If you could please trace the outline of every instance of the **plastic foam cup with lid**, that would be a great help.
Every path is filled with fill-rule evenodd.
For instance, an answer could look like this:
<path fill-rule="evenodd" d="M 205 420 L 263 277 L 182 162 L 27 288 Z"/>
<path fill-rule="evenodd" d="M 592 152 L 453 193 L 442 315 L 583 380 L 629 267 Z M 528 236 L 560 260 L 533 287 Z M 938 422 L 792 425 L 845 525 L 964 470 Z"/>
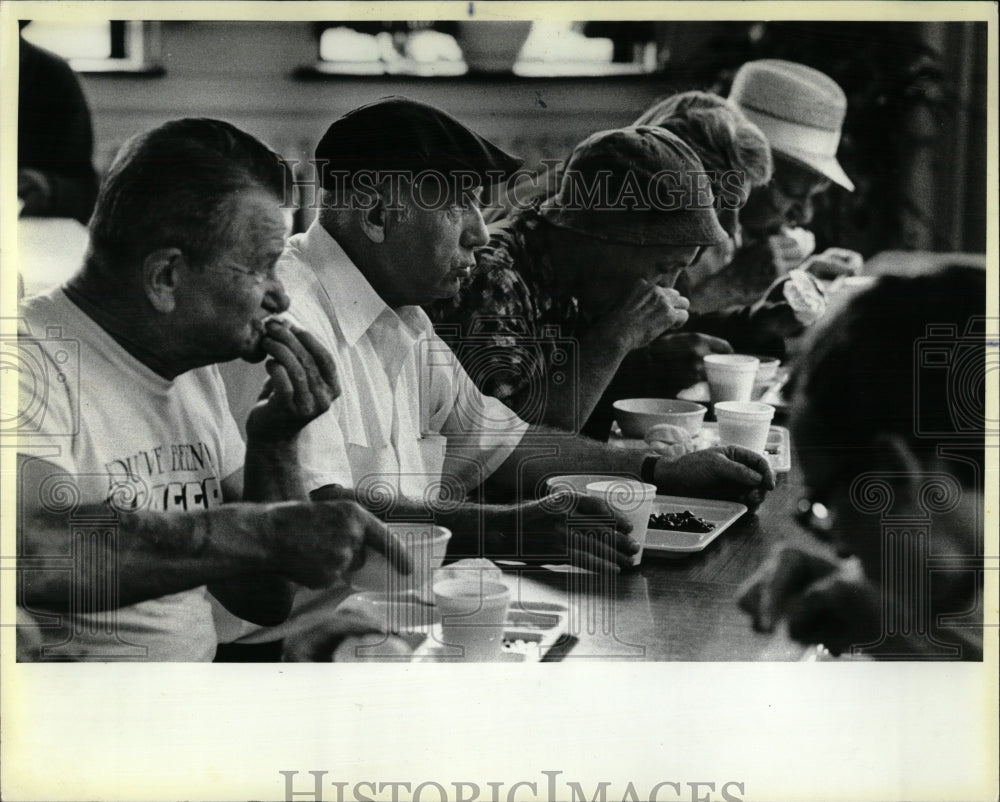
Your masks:
<path fill-rule="evenodd" d="M 762 402 L 721 402 L 714 405 L 715 413 L 718 423 L 720 443 L 727 445 L 738 445 L 760 453 L 764 453 L 771 421 L 775 412 L 775 407 L 763 403 Z"/>

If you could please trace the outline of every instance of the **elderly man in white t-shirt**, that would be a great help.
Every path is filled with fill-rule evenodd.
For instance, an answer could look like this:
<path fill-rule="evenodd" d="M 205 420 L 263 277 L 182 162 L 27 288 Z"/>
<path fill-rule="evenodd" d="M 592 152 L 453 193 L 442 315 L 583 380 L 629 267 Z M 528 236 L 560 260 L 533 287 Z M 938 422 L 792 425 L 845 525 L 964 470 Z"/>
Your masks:
<path fill-rule="evenodd" d="M 306 233 L 292 238 L 277 270 L 291 297 L 291 315 L 333 353 L 345 392 L 329 409 L 304 429 L 299 444 L 304 479 L 314 499 L 354 498 L 388 520 L 431 519 L 453 531 L 448 555 L 529 558 L 566 562 L 601 571 L 619 571 L 638 548 L 620 519 L 614 538 L 568 530 L 565 508 L 534 500 L 550 475 L 571 472 L 597 472 L 640 477 L 673 494 L 745 497 L 753 504 L 773 485 L 774 477 L 764 458 L 740 448 L 710 449 L 672 462 L 541 427 L 530 427 L 499 401 L 482 395 L 445 344 L 436 335 L 420 305 L 455 294 L 476 263 L 472 252 L 489 239 L 479 205 L 480 188 L 506 180 L 520 162 L 439 109 L 403 98 L 388 98 L 351 111 L 331 125 L 315 151 L 324 193 L 318 218 Z M 464 500 L 487 479 L 523 503 L 491 506 Z M 595 499 L 579 499 L 580 512 L 610 516 L 609 510 Z"/>
<path fill-rule="evenodd" d="M 238 617 L 263 625 L 280 623 L 290 612 L 294 582 L 316 587 L 330 584 L 363 562 L 366 545 L 386 553 L 405 572 L 409 562 L 379 522 L 354 503 L 315 504 L 308 500 L 297 469 L 296 439 L 302 427 L 327 409 L 340 390 L 331 356 L 308 334 L 269 319 L 287 308 L 289 300 L 273 271 L 287 233 L 280 207 L 287 169 L 275 153 L 231 125 L 213 120 L 178 120 L 134 138 L 121 150 L 102 187 L 90 225 L 90 246 L 81 270 L 63 286 L 23 301 L 20 332 L 20 414 L 18 420 L 19 658 L 26 660 L 98 660 L 205 661 L 214 658 L 218 638 L 209 594 Z M 270 381 L 248 419 L 246 447 L 232 418 L 216 363 L 237 359 L 266 362 Z"/>

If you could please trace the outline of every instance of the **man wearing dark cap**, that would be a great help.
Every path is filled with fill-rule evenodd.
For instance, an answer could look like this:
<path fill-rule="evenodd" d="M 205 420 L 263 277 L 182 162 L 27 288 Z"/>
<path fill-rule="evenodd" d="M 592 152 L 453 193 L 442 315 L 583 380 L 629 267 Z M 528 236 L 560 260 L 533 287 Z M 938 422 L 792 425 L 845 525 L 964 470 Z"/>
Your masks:
<path fill-rule="evenodd" d="M 431 312 L 441 334 L 454 331 L 457 351 L 480 388 L 508 404 L 526 419 L 577 431 L 591 418 L 584 432 L 604 438 L 611 423 L 610 397 L 600 400 L 612 381 L 618 397 L 659 395 L 656 379 L 667 379 L 669 368 L 644 365 L 624 388 L 619 369 L 634 373 L 635 353 L 688 320 L 688 301 L 673 288 L 678 275 L 694 260 L 700 248 L 727 241 L 715 213 L 715 199 L 700 159 L 679 136 L 658 127 L 642 126 L 593 134 L 574 148 L 557 193 L 516 213 L 492 227 L 490 244 L 477 252 L 477 271 L 458 297 L 435 304 Z M 567 346 L 573 350 L 579 373 L 574 382 L 565 381 Z M 645 207 L 635 202 L 633 187 L 651 188 Z"/>
<path fill-rule="evenodd" d="M 560 560 L 607 572 L 627 564 L 638 546 L 625 535 L 623 521 L 612 543 L 599 536 L 566 532 L 566 510 L 531 501 L 517 506 L 484 506 L 463 500 L 489 476 L 516 498 L 535 497 L 547 476 L 571 470 L 639 475 L 677 494 L 758 497 L 774 484 L 770 468 L 761 457 L 735 449 L 710 451 L 670 464 L 551 430 L 532 428 L 497 399 L 482 395 L 418 305 L 454 295 L 475 264 L 474 251 L 489 240 L 477 199 L 479 187 L 506 179 L 520 163 L 439 109 L 401 98 L 389 98 L 352 111 L 332 124 L 316 150 L 324 189 L 320 215 L 306 233 L 292 238 L 278 266 L 297 320 L 334 354 L 344 394 L 300 435 L 299 452 L 305 480 L 315 499 L 353 497 L 371 509 L 398 520 L 433 519 L 453 531 L 448 554 Z M 602 502 L 581 497 L 578 510 L 611 517 Z M 658 236 L 655 224 L 637 225 L 629 235 L 642 241 Z"/>

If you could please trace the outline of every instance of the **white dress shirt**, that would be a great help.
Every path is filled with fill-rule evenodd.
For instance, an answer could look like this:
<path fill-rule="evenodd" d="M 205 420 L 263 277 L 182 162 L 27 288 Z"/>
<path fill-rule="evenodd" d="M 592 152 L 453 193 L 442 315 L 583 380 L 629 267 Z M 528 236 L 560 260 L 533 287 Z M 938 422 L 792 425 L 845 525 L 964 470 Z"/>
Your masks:
<path fill-rule="evenodd" d="M 517 446 L 529 425 L 498 400 L 481 394 L 446 343 L 437 336 L 427 315 L 417 306 L 389 308 L 336 241 L 317 221 L 306 232 L 291 238 L 278 265 L 278 275 L 291 299 L 290 317 L 317 337 L 334 356 L 342 392 L 329 411 L 306 427 L 299 437 L 299 460 L 308 491 L 332 484 L 354 489 L 360 496 L 369 495 L 369 507 L 380 512 L 376 499 L 388 505 L 397 494 L 416 500 L 435 501 L 442 497 L 458 500 L 497 469 Z"/>

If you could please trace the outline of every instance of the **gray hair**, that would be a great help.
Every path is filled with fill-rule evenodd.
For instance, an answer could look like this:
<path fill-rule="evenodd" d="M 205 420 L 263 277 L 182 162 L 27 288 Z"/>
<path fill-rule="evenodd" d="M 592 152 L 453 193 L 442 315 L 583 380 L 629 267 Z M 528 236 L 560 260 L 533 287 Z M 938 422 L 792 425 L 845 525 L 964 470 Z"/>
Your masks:
<path fill-rule="evenodd" d="M 290 174 L 286 163 L 266 145 L 231 124 L 212 119 L 185 119 L 172 121 L 131 139 L 121 149 L 102 184 L 89 228 L 92 247 L 87 261 L 111 273 L 137 263 L 156 248 L 179 247 L 192 264 L 200 267 L 210 263 L 234 236 L 232 207 L 243 192 L 264 191 L 274 196 L 276 203 L 282 203 Z"/>
<path fill-rule="evenodd" d="M 661 126 L 683 139 L 698 155 L 706 170 L 720 173 L 733 171 L 743 173 L 748 188 L 763 186 L 770 181 L 773 170 L 773 162 L 769 143 L 762 131 L 754 124 L 733 104 L 721 96 L 706 92 L 694 90 L 674 95 L 658 102 L 645 111 L 632 125 Z"/>

